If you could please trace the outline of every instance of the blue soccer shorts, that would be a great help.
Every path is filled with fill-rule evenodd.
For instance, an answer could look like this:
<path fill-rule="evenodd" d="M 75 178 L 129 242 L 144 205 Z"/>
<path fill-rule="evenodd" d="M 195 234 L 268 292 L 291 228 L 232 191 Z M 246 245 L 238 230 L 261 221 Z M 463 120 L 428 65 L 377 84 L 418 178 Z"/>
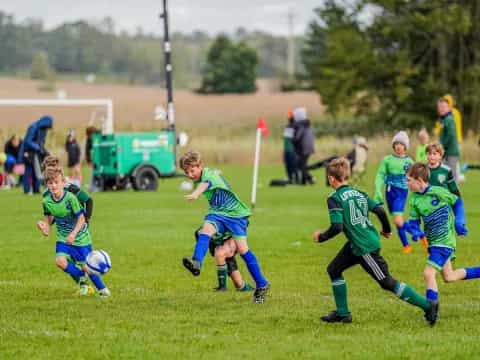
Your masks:
<path fill-rule="evenodd" d="M 402 215 L 404 211 L 408 195 L 408 190 L 389 185 L 386 189 L 386 199 L 387 205 L 389 212 L 393 215 Z"/>
<path fill-rule="evenodd" d="M 88 255 L 92 250 L 91 244 L 82 246 L 76 246 L 68 244 L 63 242 L 57 241 L 56 244 L 56 257 L 63 256 L 71 259 L 75 264 L 82 265 L 84 264 Z"/>
<path fill-rule="evenodd" d="M 449 247 L 435 246 L 431 246 L 428 248 L 429 254 L 427 261 L 427 264 L 430 265 L 439 271 L 441 271 L 448 260 L 452 260 L 455 258 L 454 253 L 454 249 Z"/>
<path fill-rule="evenodd" d="M 205 216 L 204 221 L 213 225 L 216 229 L 217 233 L 222 234 L 229 232 L 232 234 L 232 238 L 239 240 L 246 239 L 247 235 L 247 229 L 249 222 L 248 217 L 243 217 L 237 218 L 220 215 L 213 214 L 209 214 Z"/>

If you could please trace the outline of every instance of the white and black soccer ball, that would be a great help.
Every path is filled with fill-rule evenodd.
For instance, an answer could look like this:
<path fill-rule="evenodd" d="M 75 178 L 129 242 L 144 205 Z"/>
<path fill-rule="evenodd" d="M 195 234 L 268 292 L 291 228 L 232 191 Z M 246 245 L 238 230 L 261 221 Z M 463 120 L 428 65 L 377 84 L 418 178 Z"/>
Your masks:
<path fill-rule="evenodd" d="M 109 256 L 107 252 L 103 250 L 94 250 L 88 254 L 85 264 L 89 272 L 95 275 L 104 275 L 110 270 L 111 266 L 111 261 Z"/>

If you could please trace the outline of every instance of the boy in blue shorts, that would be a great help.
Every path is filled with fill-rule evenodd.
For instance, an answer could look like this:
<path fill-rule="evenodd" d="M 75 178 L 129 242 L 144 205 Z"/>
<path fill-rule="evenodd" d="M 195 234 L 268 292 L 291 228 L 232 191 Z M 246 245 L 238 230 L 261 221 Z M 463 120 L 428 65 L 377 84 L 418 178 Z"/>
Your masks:
<path fill-rule="evenodd" d="M 247 245 L 247 236 L 248 218 L 251 214 L 250 210 L 236 195 L 222 176 L 216 171 L 205 167 L 198 152 L 190 151 L 183 155 L 180 160 L 180 165 L 187 177 L 194 181 L 196 188 L 192 193 L 185 196 L 186 200 L 195 200 L 203 193 L 209 203 L 209 211 L 204 220 L 192 258 L 184 257 L 183 264 L 194 276 L 198 276 L 211 239 L 214 235 L 228 232 L 232 233 L 232 238 L 225 241 L 221 247 L 217 247 L 215 251 L 217 266 L 217 271 L 226 271 L 225 258 L 233 256 L 236 250 L 245 262 L 248 269 L 256 284 L 256 287 L 252 302 L 260 304 L 264 302 L 270 285 L 268 281 L 263 275 L 256 257 Z"/>
<path fill-rule="evenodd" d="M 467 235 L 468 231 L 465 226 L 465 218 L 462 204 L 460 198 L 443 187 L 429 185 L 430 170 L 427 164 L 417 163 L 408 170 L 407 179 L 409 188 L 412 192 L 409 204 L 410 208 L 410 217 L 409 226 L 414 238 L 427 237 L 429 255 L 424 271 L 427 299 L 435 304 L 437 316 L 438 314 L 438 288 L 435 275 L 440 272 L 444 281 L 448 283 L 460 280 L 468 280 L 480 277 L 480 267 L 463 268 L 454 270 L 451 263 L 455 258 L 456 242 L 455 231 L 462 236 Z M 423 232 L 420 228 L 420 221 L 423 221 Z M 434 317 L 433 326 L 438 316 Z"/>
<path fill-rule="evenodd" d="M 387 206 L 396 227 L 398 235 L 402 244 L 404 254 L 409 254 L 412 250 L 407 237 L 408 225 L 403 218 L 403 213 L 407 199 L 408 193 L 408 189 L 406 181 L 406 173 L 413 161 L 406 153 L 409 146 L 409 139 L 406 131 L 400 131 L 392 138 L 392 145 L 394 153 L 385 157 L 382 161 L 378 169 L 375 182 L 375 193 L 374 200 L 383 204 L 383 189 L 385 186 L 385 191 Z"/>
<path fill-rule="evenodd" d="M 75 195 L 65 190 L 65 180 L 63 172 L 61 168 L 47 167 L 44 172 L 44 176 L 47 187 L 50 193 L 43 198 L 43 209 L 45 217 L 45 221 L 38 221 L 37 226 L 44 236 L 50 235 L 50 225 L 55 222 L 57 229 L 56 256 L 56 265 L 66 273 L 70 275 L 79 286 L 80 290 L 80 295 L 88 295 L 89 286 L 86 278 L 87 270 L 84 264 L 87 256 L 92 250 L 91 240 L 84 214 L 85 212 Z M 100 276 L 88 274 L 88 276 L 95 286 L 101 298 L 110 296 L 110 291 L 104 284 Z"/>

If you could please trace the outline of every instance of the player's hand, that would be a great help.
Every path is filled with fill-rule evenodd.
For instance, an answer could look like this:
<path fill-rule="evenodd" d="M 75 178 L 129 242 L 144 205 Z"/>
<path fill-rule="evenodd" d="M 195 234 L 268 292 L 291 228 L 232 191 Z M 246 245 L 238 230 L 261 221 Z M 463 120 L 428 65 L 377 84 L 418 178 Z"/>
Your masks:
<path fill-rule="evenodd" d="M 37 228 L 41 231 L 44 236 L 48 236 L 49 234 L 49 225 L 44 221 L 38 221 L 36 225 L 37 225 Z"/>
<path fill-rule="evenodd" d="M 455 224 L 455 229 L 458 236 L 466 236 L 468 234 L 468 230 L 465 225 L 466 224 L 456 223 Z"/>
<path fill-rule="evenodd" d="M 67 236 L 66 241 L 67 243 L 71 245 L 71 243 L 72 245 L 75 239 L 75 235 L 71 233 Z"/>
<path fill-rule="evenodd" d="M 383 237 L 388 239 L 389 238 L 392 236 L 392 232 L 383 232 L 382 230 L 381 234 Z"/>
<path fill-rule="evenodd" d="M 186 199 L 190 201 L 192 200 L 196 200 L 198 197 L 198 196 L 195 192 L 190 194 L 185 195 L 185 199 Z"/>
<path fill-rule="evenodd" d="M 315 232 L 314 230 L 313 237 L 313 241 L 317 243 L 319 242 L 319 237 L 321 233 L 321 231 L 317 230 Z"/>

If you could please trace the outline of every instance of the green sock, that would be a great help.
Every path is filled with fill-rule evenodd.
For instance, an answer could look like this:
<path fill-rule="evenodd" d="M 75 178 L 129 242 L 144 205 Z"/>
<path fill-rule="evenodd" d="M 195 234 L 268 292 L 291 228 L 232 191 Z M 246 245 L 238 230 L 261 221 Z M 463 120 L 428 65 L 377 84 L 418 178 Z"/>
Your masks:
<path fill-rule="evenodd" d="M 226 289 L 227 287 L 227 265 L 225 264 L 223 265 L 217 265 L 217 270 L 218 286 L 219 288 Z"/>
<path fill-rule="evenodd" d="M 347 288 L 346 283 L 343 277 L 332 280 L 332 287 L 335 301 L 336 305 L 336 310 L 339 315 L 346 315 L 350 313 L 347 302 Z"/>
<path fill-rule="evenodd" d="M 429 309 L 430 306 L 426 298 L 418 293 L 412 288 L 409 285 L 399 281 L 397 281 L 394 291 L 397 296 L 404 301 L 408 302 L 408 303 L 421 308 L 425 311 Z"/>

